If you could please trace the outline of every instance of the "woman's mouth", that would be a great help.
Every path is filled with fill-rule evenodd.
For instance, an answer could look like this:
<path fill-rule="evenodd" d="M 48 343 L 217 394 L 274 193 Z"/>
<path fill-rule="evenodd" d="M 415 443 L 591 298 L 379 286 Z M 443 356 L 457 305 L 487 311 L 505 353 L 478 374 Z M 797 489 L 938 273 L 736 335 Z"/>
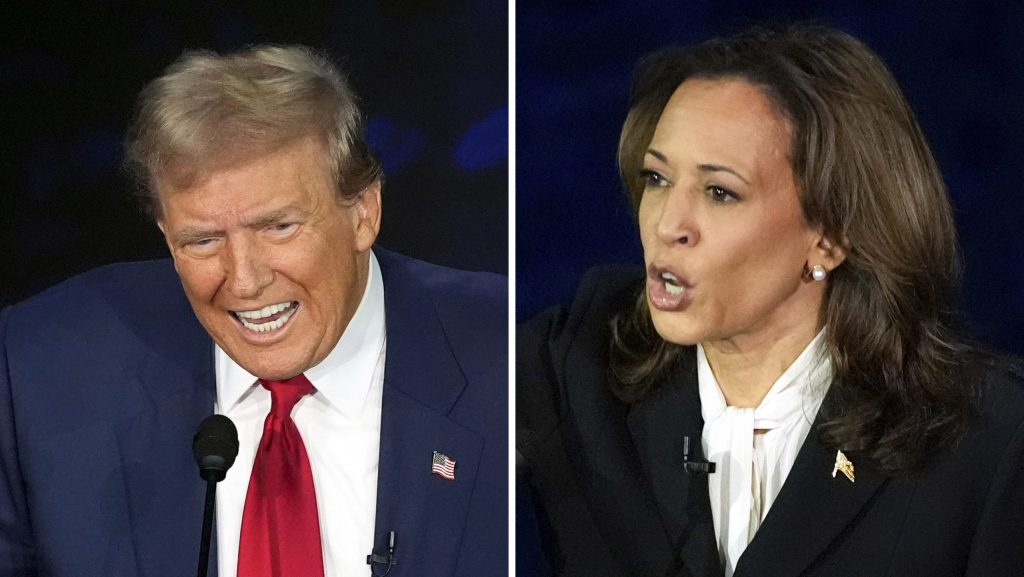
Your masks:
<path fill-rule="evenodd" d="M 676 276 L 668 272 L 663 272 L 661 276 L 665 283 L 665 290 L 671 295 L 679 295 L 684 293 L 684 288 Z"/>
<path fill-rule="evenodd" d="M 692 294 L 693 286 L 683 278 L 670 270 L 658 268 L 652 266 L 647 277 L 648 300 L 655 309 L 666 311 L 677 311 L 686 307 L 692 300 Z"/>

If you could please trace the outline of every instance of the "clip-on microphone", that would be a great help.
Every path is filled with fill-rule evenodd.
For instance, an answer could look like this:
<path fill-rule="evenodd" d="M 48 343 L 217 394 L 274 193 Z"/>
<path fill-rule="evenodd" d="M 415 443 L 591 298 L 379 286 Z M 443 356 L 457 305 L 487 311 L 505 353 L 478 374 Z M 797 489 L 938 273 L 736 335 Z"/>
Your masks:
<path fill-rule="evenodd" d="M 699 456 L 700 450 L 698 446 L 697 451 L 698 455 L 695 459 L 691 454 L 691 440 L 689 436 L 683 436 L 683 462 L 684 470 L 687 474 L 699 476 L 714 473 L 716 469 L 716 463 L 705 460 Z"/>
<path fill-rule="evenodd" d="M 386 555 L 383 555 L 372 552 L 367 557 L 367 564 L 371 566 L 371 574 L 375 577 L 386 577 L 393 566 L 398 564 L 394 554 L 396 543 L 396 532 L 392 530 L 388 535 L 388 551 Z M 386 570 L 380 575 L 374 572 L 373 563 L 387 564 Z"/>

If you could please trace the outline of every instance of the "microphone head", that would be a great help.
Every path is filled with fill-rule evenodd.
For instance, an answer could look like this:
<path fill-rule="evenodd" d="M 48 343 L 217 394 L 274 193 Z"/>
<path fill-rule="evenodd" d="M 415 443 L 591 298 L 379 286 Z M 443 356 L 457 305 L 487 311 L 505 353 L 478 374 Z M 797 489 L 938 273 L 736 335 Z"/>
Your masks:
<path fill-rule="evenodd" d="M 199 426 L 193 440 L 193 453 L 199 468 L 200 476 L 205 480 L 213 479 L 216 483 L 223 480 L 227 471 L 233 464 L 238 453 L 239 445 L 236 427 L 230 419 L 225 416 L 214 414 L 204 419 Z"/>

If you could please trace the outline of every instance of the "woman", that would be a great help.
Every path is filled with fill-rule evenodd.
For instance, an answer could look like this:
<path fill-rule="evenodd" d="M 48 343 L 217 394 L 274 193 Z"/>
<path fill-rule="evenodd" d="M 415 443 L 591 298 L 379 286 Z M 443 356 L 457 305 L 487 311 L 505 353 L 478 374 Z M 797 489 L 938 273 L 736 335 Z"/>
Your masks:
<path fill-rule="evenodd" d="M 518 428 L 548 563 L 557 575 L 787 575 L 1017 575 L 1024 563 L 1024 379 L 1006 364 L 976 352 L 949 329 L 949 298 L 958 273 L 957 245 L 949 200 L 937 166 L 896 83 L 878 57 L 856 39 L 834 30 L 804 25 L 758 30 L 684 49 L 665 50 L 642 61 L 618 149 L 621 175 L 637 210 L 646 269 L 601 269 L 586 277 L 570 310 L 545 314 L 524 327 L 519 337 Z"/>

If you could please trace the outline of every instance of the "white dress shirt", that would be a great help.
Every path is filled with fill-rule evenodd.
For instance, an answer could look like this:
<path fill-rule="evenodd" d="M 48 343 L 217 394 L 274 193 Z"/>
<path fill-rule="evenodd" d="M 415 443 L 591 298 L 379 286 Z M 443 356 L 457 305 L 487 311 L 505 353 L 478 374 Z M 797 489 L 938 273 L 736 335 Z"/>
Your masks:
<path fill-rule="evenodd" d="M 770 509 L 790 471 L 828 389 L 832 378 L 831 365 L 825 350 L 824 328 L 774 383 L 757 408 L 728 407 L 701 345 L 697 346 L 697 372 L 703 420 L 702 445 L 707 460 L 717 463 L 717 471 L 709 476 L 709 496 L 720 557 L 724 564 L 726 577 L 732 577 L 737 562 Z M 767 432 L 755 435 L 754 431 L 763 429 Z"/>
<path fill-rule="evenodd" d="M 373 547 L 383 381 L 386 343 L 383 283 L 377 259 L 372 255 L 367 285 L 357 310 L 336 346 L 320 364 L 304 372 L 317 391 L 300 400 L 293 410 L 292 417 L 302 437 L 310 462 L 316 494 L 326 577 L 371 575 L 365 559 Z M 218 568 L 221 577 L 236 577 L 242 513 L 254 459 L 271 402 L 270 393 L 257 383 L 257 378 L 235 363 L 225 352 L 215 345 L 215 367 L 217 386 L 217 411 L 229 417 L 238 428 L 240 448 L 236 462 L 219 485 L 216 500 Z"/>

